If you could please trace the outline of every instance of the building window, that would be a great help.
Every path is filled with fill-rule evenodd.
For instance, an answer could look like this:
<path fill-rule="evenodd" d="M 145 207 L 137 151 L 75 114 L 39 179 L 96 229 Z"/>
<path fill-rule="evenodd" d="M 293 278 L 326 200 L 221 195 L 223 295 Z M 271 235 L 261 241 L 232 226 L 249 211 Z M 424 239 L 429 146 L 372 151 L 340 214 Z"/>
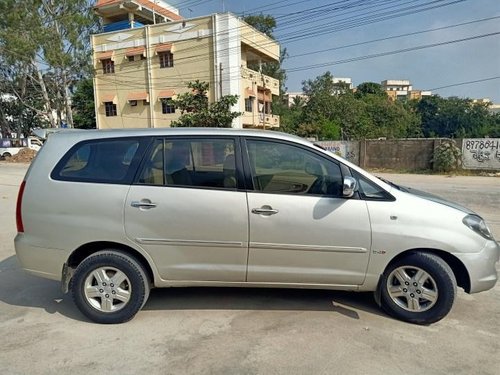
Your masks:
<path fill-rule="evenodd" d="M 175 113 L 175 106 L 173 101 L 172 98 L 164 98 L 166 99 L 162 99 L 161 104 L 162 102 L 162 113 L 165 114 L 171 114 Z"/>
<path fill-rule="evenodd" d="M 253 112 L 253 99 L 254 98 L 250 97 L 246 99 L 245 100 L 245 111 L 248 112 Z"/>
<path fill-rule="evenodd" d="M 117 116 L 117 109 L 116 104 L 115 104 L 112 102 L 105 102 L 105 109 L 106 117 Z"/>
<path fill-rule="evenodd" d="M 114 62 L 110 59 L 104 59 L 106 60 L 102 60 L 103 73 L 106 74 L 114 73 L 115 72 L 114 67 Z"/>
<path fill-rule="evenodd" d="M 161 52 L 157 55 L 159 55 L 160 63 L 160 68 L 164 68 L 173 67 L 174 65 L 174 63 L 173 54 L 169 51 L 165 52 Z"/>
<path fill-rule="evenodd" d="M 129 102 L 130 106 L 137 106 L 138 102 L 137 100 L 130 100 Z"/>
<path fill-rule="evenodd" d="M 272 113 L 271 108 L 271 104 L 273 103 L 269 102 L 265 102 L 265 112 L 266 114 L 270 114 Z"/>
<path fill-rule="evenodd" d="M 128 61 L 130 62 L 134 62 L 134 56 L 127 56 Z"/>

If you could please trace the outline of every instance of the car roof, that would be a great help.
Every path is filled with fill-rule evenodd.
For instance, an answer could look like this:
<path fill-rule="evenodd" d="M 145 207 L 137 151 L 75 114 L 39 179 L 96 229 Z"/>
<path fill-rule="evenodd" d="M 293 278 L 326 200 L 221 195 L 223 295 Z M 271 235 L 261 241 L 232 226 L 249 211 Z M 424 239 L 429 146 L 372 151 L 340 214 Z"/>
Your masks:
<path fill-rule="evenodd" d="M 90 139 L 106 138 L 127 137 L 158 136 L 236 136 L 261 137 L 285 140 L 310 145 L 310 142 L 297 136 L 275 131 L 252 129 L 216 128 L 150 128 L 144 129 L 116 129 L 94 130 L 78 130 L 72 129 L 69 131 L 62 129 L 56 133 L 50 134 L 50 137 L 56 138 L 60 141 L 64 138 L 65 140 L 73 142 Z"/>

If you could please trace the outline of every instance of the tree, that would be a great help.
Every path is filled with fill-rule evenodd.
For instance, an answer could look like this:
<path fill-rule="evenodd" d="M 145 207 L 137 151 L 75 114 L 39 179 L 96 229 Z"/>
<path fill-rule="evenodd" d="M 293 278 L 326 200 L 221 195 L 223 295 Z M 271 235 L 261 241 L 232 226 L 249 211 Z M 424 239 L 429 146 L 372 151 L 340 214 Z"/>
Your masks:
<path fill-rule="evenodd" d="M 381 85 L 377 83 L 371 82 L 364 82 L 357 86 L 356 93 L 356 97 L 359 98 L 370 94 L 385 97 L 387 97 L 387 94 Z"/>
<path fill-rule="evenodd" d="M 96 28 L 97 20 L 91 9 L 93 0 L 68 0 L 64 1 L 46 0 L 3 0 L 0 4 L 0 49 L 5 63 L 1 67 L 4 76 L 9 76 L 11 85 L 7 92 L 15 96 L 27 108 L 46 118 L 52 127 L 57 126 L 63 114 L 70 127 L 73 123 L 70 96 L 75 82 L 90 72 L 90 35 Z M 38 108 L 30 106 L 31 94 L 41 97 L 41 102 Z M 26 91 L 24 83 L 29 79 L 34 83 L 32 91 Z"/>
<path fill-rule="evenodd" d="M 429 97 L 425 97 L 414 105 L 421 118 L 423 134 L 427 137 L 448 137 L 452 138 L 471 137 L 498 136 L 500 133 L 500 123 L 498 115 L 491 114 L 488 110 L 487 105 L 482 103 L 475 103 L 470 99 L 464 99 L 455 97 L 443 98 L 437 95 Z"/>
<path fill-rule="evenodd" d="M 222 97 L 217 101 L 213 103 L 209 103 L 207 93 L 209 87 L 209 83 L 197 81 L 188 83 L 188 87 L 193 91 L 186 93 L 180 94 L 174 102 L 175 106 L 181 111 L 181 116 L 177 121 L 173 121 L 171 127 L 222 127 L 227 128 L 231 127 L 232 121 L 243 113 L 237 112 L 232 112 L 231 108 L 238 103 L 238 95 L 226 95 Z"/>
<path fill-rule="evenodd" d="M 74 128 L 91 129 L 96 128 L 96 122 L 94 98 L 93 79 L 88 78 L 82 80 L 77 83 L 75 92 L 72 98 L 72 106 L 74 114 Z"/>
<path fill-rule="evenodd" d="M 303 92 L 308 98 L 307 102 L 292 106 L 282 119 L 283 130 L 305 137 L 315 137 L 319 139 L 339 139 L 352 140 L 384 137 L 391 138 L 414 137 L 421 136 L 420 119 L 417 113 L 403 103 L 391 101 L 379 85 L 372 83 L 364 83 L 359 86 L 361 90 L 355 94 L 343 84 L 334 83 L 334 77 L 329 71 L 315 78 L 303 81 Z"/>
<path fill-rule="evenodd" d="M 0 128 L 2 136 L 8 137 L 12 133 L 22 134 L 28 136 L 32 128 L 45 127 L 48 125 L 47 118 L 38 109 L 43 107 L 43 99 L 36 90 L 36 83 L 29 76 L 22 79 L 16 75 L 10 75 L 4 64 L 0 69 Z M 12 91 L 19 93 L 19 97 L 11 94 Z"/>
<path fill-rule="evenodd" d="M 273 32 L 277 25 L 276 20 L 273 16 L 269 15 L 265 15 L 261 13 L 261 14 L 257 15 L 253 15 L 245 16 L 243 19 L 245 22 L 252 26 L 256 29 L 265 34 L 272 39 L 275 39 Z"/>

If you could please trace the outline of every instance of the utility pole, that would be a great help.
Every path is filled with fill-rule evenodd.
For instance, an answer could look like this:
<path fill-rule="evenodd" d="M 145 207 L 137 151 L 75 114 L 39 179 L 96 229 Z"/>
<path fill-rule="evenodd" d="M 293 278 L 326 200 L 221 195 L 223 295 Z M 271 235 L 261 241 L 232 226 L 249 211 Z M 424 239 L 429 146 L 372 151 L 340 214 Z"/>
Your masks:
<path fill-rule="evenodd" d="M 222 85 L 222 76 L 223 70 L 222 63 L 220 63 L 219 66 L 219 95 L 220 95 L 219 99 L 222 98 L 223 95 L 222 90 L 223 86 Z"/>
<path fill-rule="evenodd" d="M 152 12 L 153 10 L 152 14 L 153 12 L 153 24 L 156 24 L 156 14 L 155 12 L 156 0 L 154 0 L 153 3 Z"/>
<path fill-rule="evenodd" d="M 265 117 L 266 97 L 266 89 L 264 76 L 262 72 L 262 60 L 259 59 L 259 71 L 263 85 L 263 101 L 262 112 L 261 117 L 262 115 L 262 120 L 263 130 L 267 129 L 266 128 L 265 121 Z"/>

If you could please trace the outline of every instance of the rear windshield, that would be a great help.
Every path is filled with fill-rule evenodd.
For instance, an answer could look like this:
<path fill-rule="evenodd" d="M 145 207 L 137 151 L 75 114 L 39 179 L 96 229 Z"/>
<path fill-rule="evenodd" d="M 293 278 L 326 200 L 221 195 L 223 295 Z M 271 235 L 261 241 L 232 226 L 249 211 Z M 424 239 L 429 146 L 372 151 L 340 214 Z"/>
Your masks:
<path fill-rule="evenodd" d="M 141 159 L 149 139 L 145 138 L 121 138 L 119 139 L 103 139 L 86 141 L 79 143 L 69 150 L 57 165 L 51 175 L 52 178 L 56 180 L 86 182 L 130 184 L 134 176 Z"/>

